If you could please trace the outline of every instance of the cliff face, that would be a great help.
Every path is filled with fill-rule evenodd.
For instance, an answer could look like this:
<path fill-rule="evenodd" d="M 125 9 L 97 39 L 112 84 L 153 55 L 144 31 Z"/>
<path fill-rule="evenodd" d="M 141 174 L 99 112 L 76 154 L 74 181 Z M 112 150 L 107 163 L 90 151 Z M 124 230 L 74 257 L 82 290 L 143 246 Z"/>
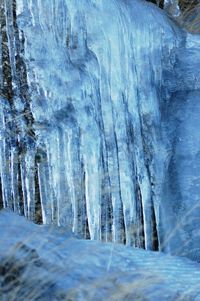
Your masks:
<path fill-rule="evenodd" d="M 189 0 L 191 1 L 187 0 L 179 0 L 178 3 L 181 10 L 182 11 L 186 11 L 187 9 L 187 11 L 192 9 L 197 6 L 200 2 L 199 0 Z"/>
<path fill-rule="evenodd" d="M 154 250 L 162 250 L 194 256 L 189 250 L 194 250 L 198 245 L 196 234 L 198 208 L 191 212 L 191 206 L 198 204 L 199 181 L 198 164 L 198 138 L 194 130 L 198 125 L 198 116 L 199 83 L 197 54 L 199 50 L 199 39 L 183 32 L 170 21 L 163 11 L 143 1 L 138 1 L 98 0 L 46 0 L 40 1 L 22 0 L 2 2 L 1 9 L 1 121 L 0 162 L 2 201 L 4 207 L 9 207 L 40 223 L 67 225 L 75 232 L 87 238 L 118 242 Z M 194 104 L 196 108 L 194 115 L 192 109 Z M 189 112 L 190 118 L 186 117 Z"/>
<path fill-rule="evenodd" d="M 169 5 L 174 5 L 179 6 L 179 7 L 182 12 L 191 10 L 197 6 L 200 2 L 199 0 L 146 0 L 147 2 L 151 2 L 155 4 L 161 8 L 163 9 Z"/>
<path fill-rule="evenodd" d="M 180 17 L 180 21 L 179 21 L 182 27 L 183 26 L 188 32 L 199 34 L 200 32 L 200 3 L 199 1 L 195 1 L 190 4 L 191 5 L 185 6 L 183 6 L 183 12 Z"/>

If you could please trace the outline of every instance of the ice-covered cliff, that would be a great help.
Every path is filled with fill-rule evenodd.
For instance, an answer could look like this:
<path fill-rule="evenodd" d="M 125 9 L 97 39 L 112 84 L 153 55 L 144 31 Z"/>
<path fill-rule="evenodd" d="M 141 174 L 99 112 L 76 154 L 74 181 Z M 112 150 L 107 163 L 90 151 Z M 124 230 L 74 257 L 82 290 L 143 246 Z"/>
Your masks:
<path fill-rule="evenodd" d="M 2 198 L 2 206 L 11 208 L 40 223 L 53 223 L 70 226 L 74 232 L 88 238 L 119 242 L 154 250 L 164 250 L 194 257 L 199 244 L 198 226 L 200 225 L 198 203 L 200 173 L 198 167 L 200 165 L 198 132 L 199 92 L 200 85 L 198 71 L 200 62 L 199 54 L 200 38 L 181 31 L 158 7 L 144 1 L 133 0 L 5 0 L 1 2 L 0 58 L 1 62 L 1 104 L 0 183 Z"/>

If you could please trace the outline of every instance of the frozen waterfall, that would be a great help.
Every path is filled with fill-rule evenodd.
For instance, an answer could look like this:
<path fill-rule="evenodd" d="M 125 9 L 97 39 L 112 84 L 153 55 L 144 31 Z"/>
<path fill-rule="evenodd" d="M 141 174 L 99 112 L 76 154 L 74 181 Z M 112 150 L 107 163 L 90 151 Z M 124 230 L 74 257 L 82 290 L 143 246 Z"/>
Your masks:
<path fill-rule="evenodd" d="M 173 253 L 195 256 L 198 247 L 199 237 L 197 230 L 200 224 L 199 215 L 200 147 L 198 133 L 200 107 L 198 103 L 200 98 L 200 84 L 198 72 L 200 64 L 200 37 L 187 34 L 176 26 L 165 13 L 154 5 L 140 0 L 2 0 L 0 15 L 1 25 L 0 30 L 0 83 L 1 87 L 0 118 L 0 198 L 1 206 L 10 208 L 39 223 L 67 225 L 83 237 L 124 243 L 153 250 L 164 250 Z M 195 253 L 190 254 L 191 248 Z"/>

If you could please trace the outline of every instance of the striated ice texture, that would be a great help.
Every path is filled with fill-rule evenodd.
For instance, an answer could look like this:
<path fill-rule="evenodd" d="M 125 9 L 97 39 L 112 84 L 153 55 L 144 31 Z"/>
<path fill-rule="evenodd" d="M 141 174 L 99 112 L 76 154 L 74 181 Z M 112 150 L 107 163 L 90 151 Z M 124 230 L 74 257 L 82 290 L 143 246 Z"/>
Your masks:
<path fill-rule="evenodd" d="M 200 140 L 199 136 L 200 120 L 200 81 L 199 77 L 200 57 L 200 37 L 189 35 L 180 29 L 155 5 L 138 0 L 1 0 L 0 62 L 1 98 L 0 107 L 0 168 L 1 206 L 10 207 L 38 223 L 68 225 L 76 233 L 83 237 L 124 243 L 153 250 L 161 250 L 192 257 L 198 256 L 200 216 L 199 204 L 200 186 Z"/>

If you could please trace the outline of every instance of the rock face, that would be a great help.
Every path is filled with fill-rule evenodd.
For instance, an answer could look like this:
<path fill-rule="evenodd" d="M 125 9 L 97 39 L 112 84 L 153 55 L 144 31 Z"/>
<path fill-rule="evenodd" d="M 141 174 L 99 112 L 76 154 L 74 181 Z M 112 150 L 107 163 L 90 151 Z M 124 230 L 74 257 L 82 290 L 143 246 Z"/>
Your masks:
<path fill-rule="evenodd" d="M 200 34 L 200 17 L 199 19 L 200 14 L 200 2 L 199 0 L 197 1 L 191 2 L 191 4 L 187 6 L 183 6 L 182 10 L 183 12 L 180 16 L 179 21 L 181 25 L 182 26 L 187 30 L 192 33 Z"/>
<path fill-rule="evenodd" d="M 0 239 L 0 301 L 15 300 L 48 301 L 50 297 L 54 301 L 91 301 L 95 300 L 128 301 L 200 301 L 199 289 L 200 273 L 198 264 L 187 259 L 174 257 L 157 252 L 147 251 L 110 243 L 106 244 L 102 243 L 76 239 L 68 230 L 35 225 L 16 215 L 6 212 L 0 212 L 0 225 L 2 232 Z"/>
<path fill-rule="evenodd" d="M 155 4 L 161 8 L 163 9 L 164 7 L 165 1 L 163 0 L 146 0 L 147 2 L 151 2 Z"/>
<path fill-rule="evenodd" d="M 191 0 L 193 1 L 185 0 L 179 0 L 178 3 L 181 10 L 182 11 L 190 10 L 192 9 L 200 3 L 200 1 L 198 0 Z"/>
<path fill-rule="evenodd" d="M 161 1 L 153 0 L 147 0 L 145 1 L 151 2 L 163 9 L 178 22 L 180 26 L 184 28 L 188 31 L 192 33 L 200 34 L 200 1 L 198 0 L 165 0 Z"/>
<path fill-rule="evenodd" d="M 143 1 L 113 0 L 66 0 L 8 0 L 1 3 L 1 68 L 0 72 L 1 84 L 1 123 L 0 166 L 1 206 L 12 208 L 38 223 L 66 225 L 83 237 L 124 243 L 152 250 L 164 250 L 172 253 L 186 255 L 194 258 L 198 257 L 199 234 L 197 229 L 200 225 L 198 203 L 200 173 L 198 167 L 200 163 L 198 130 L 199 94 L 199 38 L 182 32 L 159 8 Z"/>
<path fill-rule="evenodd" d="M 178 6 L 181 12 L 192 10 L 194 8 L 198 5 L 199 5 L 200 1 L 198 0 L 146 0 L 147 2 L 151 2 L 155 4 L 161 8 L 165 8 L 169 6 L 176 7 L 174 6 Z"/>

